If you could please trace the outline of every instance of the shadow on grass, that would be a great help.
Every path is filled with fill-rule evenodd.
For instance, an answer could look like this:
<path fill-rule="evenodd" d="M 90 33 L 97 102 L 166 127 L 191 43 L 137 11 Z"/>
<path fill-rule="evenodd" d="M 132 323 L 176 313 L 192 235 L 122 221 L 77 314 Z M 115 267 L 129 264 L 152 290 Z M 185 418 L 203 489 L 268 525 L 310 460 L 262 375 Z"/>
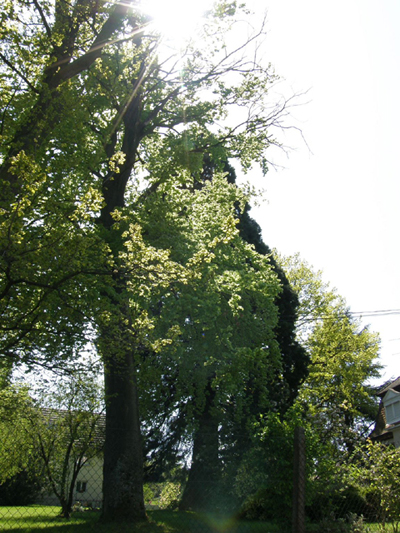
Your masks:
<path fill-rule="evenodd" d="M 272 525 L 260 522 L 239 522 L 231 517 L 207 514 L 200 514 L 188 512 L 156 511 L 148 511 L 149 521 L 140 523 L 132 524 L 122 522 L 105 524 L 100 522 L 100 514 L 96 512 L 74 513 L 71 519 L 67 520 L 56 516 L 50 516 L 46 511 L 29 514 L 26 507 L 24 514 L 18 517 L 8 518 L 4 515 L 0 522 L 0 530 L 6 532 L 42 533 L 48 531 L 58 531 L 62 533 L 85 533 L 89 532 L 98 533 L 278 533 L 279 529 Z"/>

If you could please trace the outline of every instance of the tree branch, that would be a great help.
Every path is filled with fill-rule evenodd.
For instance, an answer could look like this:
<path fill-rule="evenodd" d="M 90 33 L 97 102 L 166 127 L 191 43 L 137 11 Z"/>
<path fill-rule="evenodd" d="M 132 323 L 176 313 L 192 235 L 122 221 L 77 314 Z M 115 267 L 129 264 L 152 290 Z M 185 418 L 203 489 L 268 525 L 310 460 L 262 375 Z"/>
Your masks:
<path fill-rule="evenodd" d="M 52 34 L 51 29 L 49 25 L 42 9 L 38 1 L 39 0 L 33 0 L 33 2 L 35 6 L 39 13 L 41 19 L 45 27 L 47 35 L 51 40 Z"/>
<path fill-rule="evenodd" d="M 0 52 L 0 57 L 8 67 L 22 79 L 28 86 L 31 90 L 37 94 L 39 94 L 39 92 L 31 83 L 10 61 Z"/>

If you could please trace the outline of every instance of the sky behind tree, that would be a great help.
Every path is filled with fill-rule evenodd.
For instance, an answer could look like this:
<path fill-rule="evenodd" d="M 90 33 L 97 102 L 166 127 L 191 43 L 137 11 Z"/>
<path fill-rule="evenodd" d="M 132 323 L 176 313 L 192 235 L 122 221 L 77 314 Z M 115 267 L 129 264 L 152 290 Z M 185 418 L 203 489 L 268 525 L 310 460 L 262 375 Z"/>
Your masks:
<path fill-rule="evenodd" d="M 381 335 L 381 361 L 384 366 L 383 379 L 400 375 L 400 291 L 399 283 L 400 263 L 399 231 L 400 227 L 400 189 L 398 153 L 400 114 L 400 36 L 398 29 L 400 18 L 400 2 L 393 0 L 374 1 L 370 0 L 339 0 L 335 2 L 321 2 L 317 0 L 257 0 L 249 3 L 259 13 L 267 10 L 268 35 L 262 51 L 284 79 L 277 89 L 285 94 L 308 92 L 300 100 L 308 103 L 294 109 L 289 121 L 303 131 L 307 146 L 295 132 L 287 133 L 286 142 L 293 149 L 287 158 L 283 152 L 274 151 L 274 162 L 281 167 L 270 171 L 265 179 L 259 181 L 265 189 L 265 203 L 252 210 L 252 215 L 262 225 L 264 241 L 287 256 L 297 252 L 316 269 L 323 270 L 325 279 L 345 297 L 353 312 L 363 312 L 362 323 Z M 248 177 L 253 181 L 259 177 L 259 171 L 253 171 Z"/>

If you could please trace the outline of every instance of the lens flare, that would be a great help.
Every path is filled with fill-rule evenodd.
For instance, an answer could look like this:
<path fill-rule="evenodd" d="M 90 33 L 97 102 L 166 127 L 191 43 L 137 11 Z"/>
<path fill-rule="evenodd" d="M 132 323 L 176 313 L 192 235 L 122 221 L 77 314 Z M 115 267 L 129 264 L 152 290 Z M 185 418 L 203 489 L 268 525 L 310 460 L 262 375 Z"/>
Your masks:
<path fill-rule="evenodd" d="M 195 37 L 205 18 L 207 11 L 210 10 L 213 4 L 213 0 L 200 0 L 196 1 L 186 0 L 142 0 L 141 5 L 142 10 L 152 18 L 152 25 L 156 31 L 162 35 L 165 41 L 176 44 L 183 43 Z"/>

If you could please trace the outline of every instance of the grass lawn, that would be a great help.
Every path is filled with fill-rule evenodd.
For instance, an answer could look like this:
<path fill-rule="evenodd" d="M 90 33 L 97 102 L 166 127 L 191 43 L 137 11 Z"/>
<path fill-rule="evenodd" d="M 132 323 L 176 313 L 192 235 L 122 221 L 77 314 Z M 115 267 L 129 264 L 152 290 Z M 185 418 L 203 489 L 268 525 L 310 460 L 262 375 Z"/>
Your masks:
<path fill-rule="evenodd" d="M 70 520 L 57 517 L 61 508 L 46 506 L 29 506 L 27 507 L 0 507 L 0 532 L 27 532 L 36 533 L 46 531 L 58 531 L 62 533 L 126 533 L 130 532 L 135 533 L 282 533 L 281 527 L 275 524 L 263 522 L 239 522 L 232 519 L 219 517 L 214 515 L 203 515 L 187 512 L 157 511 L 148 511 L 149 521 L 133 526 L 125 523 L 113 524 L 100 524 L 98 512 L 75 512 Z M 310 533 L 321 533 L 318 524 L 309 524 L 306 530 Z M 373 533 L 381 531 L 379 524 L 368 524 L 366 531 Z M 392 529 L 388 524 L 387 532 L 391 533 Z"/>
<path fill-rule="evenodd" d="M 93 512 L 74 513 L 69 521 L 58 517 L 59 507 L 31 506 L 28 507 L 0 507 L 0 531 L 27 532 L 35 533 L 44 530 L 51 531 L 82 533 L 90 532 L 95 533 L 122 533 L 127 532 L 150 533 L 279 533 L 280 530 L 278 526 L 262 522 L 238 522 L 234 520 L 210 515 L 201 515 L 188 512 L 148 511 L 149 522 L 133 526 L 128 524 L 99 524 L 99 513 Z"/>

